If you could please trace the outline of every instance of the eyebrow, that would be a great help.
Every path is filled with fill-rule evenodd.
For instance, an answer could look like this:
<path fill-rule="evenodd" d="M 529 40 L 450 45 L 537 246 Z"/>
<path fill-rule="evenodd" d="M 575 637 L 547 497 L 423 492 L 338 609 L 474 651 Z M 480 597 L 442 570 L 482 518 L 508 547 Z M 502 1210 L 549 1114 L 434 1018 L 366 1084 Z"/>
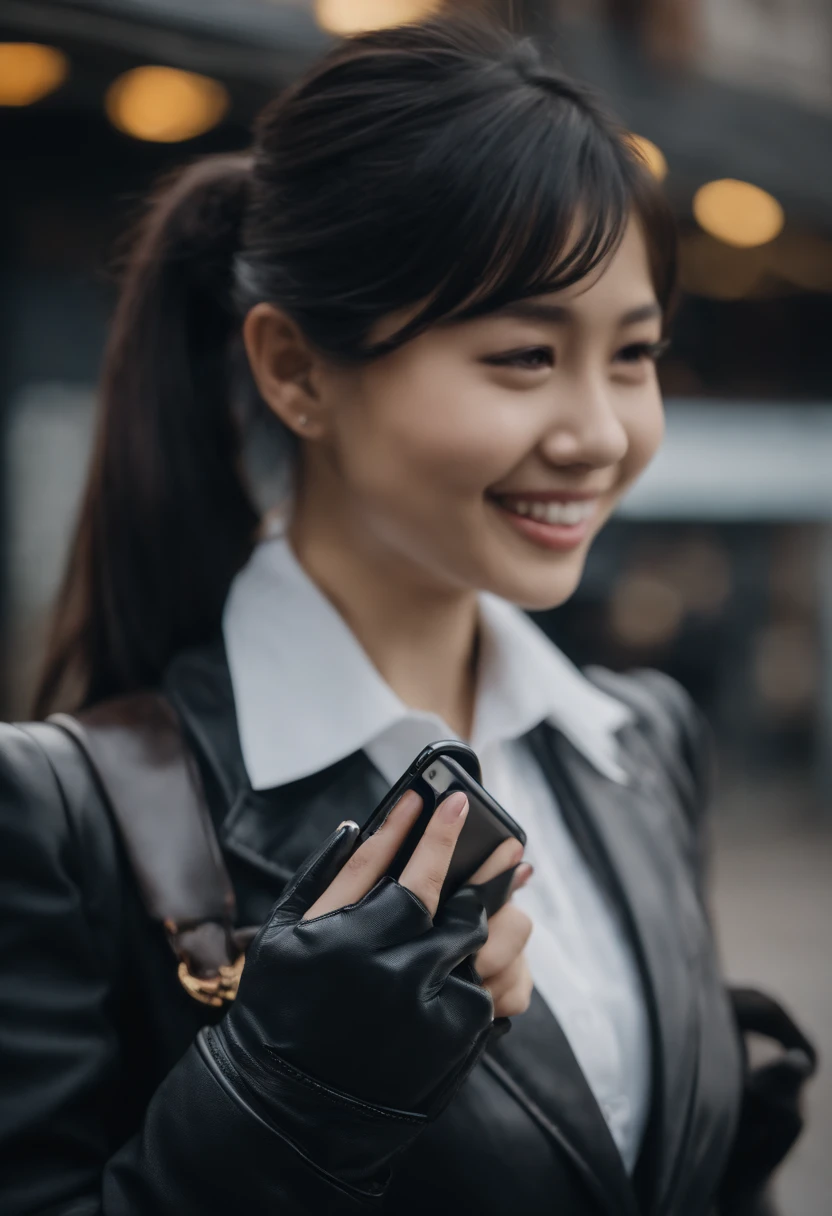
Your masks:
<path fill-rule="evenodd" d="M 563 324 L 573 319 L 575 315 L 573 310 L 565 306 L 546 303 L 529 299 L 512 302 L 492 313 L 492 317 L 508 317 L 524 320 L 532 320 L 552 324 Z M 619 317 L 618 324 L 623 326 L 662 317 L 662 309 L 658 302 L 653 301 L 627 311 Z"/>

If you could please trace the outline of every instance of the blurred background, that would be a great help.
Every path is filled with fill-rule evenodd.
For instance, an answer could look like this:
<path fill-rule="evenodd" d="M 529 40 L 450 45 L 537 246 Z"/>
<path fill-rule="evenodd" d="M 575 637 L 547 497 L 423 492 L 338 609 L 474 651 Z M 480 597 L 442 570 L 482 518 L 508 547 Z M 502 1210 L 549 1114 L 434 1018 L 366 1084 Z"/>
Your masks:
<path fill-rule="evenodd" d="M 820 0 L 459 0 L 447 7 L 488 8 L 514 27 L 554 42 L 560 61 L 603 91 L 665 183 L 682 231 L 682 305 L 662 374 L 668 405 L 668 439 L 660 458 L 597 544 L 578 596 L 540 621 L 572 657 L 616 667 L 655 665 L 681 679 L 711 718 L 719 744 L 721 779 L 714 824 L 714 902 L 727 969 L 733 977 L 766 986 L 791 1006 L 832 1061 L 832 550 L 832 3 Z M 337 34 L 414 19 L 441 6 L 426 0 L 0 0 L 0 612 L 0 714 L 26 716 L 46 615 L 60 570 L 88 455 L 98 367 L 114 288 L 114 254 L 145 190 L 165 169 L 206 152 L 244 147 L 256 110 Z M 832 1065 L 811 1094 L 809 1131 L 780 1177 L 780 1194 L 786 1216 L 828 1216 L 832 1211 Z"/>

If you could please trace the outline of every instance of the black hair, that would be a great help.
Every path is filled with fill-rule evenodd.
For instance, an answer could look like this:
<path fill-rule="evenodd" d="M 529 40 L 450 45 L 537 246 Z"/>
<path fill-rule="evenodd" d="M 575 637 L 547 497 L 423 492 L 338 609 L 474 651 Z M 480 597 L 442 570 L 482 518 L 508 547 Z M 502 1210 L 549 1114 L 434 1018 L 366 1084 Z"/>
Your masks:
<path fill-rule="evenodd" d="M 251 152 L 204 159 L 184 169 L 157 192 L 137 234 L 113 323 L 105 359 L 97 441 L 76 536 L 58 605 L 37 707 L 42 713 L 61 696 L 77 706 L 158 682 L 173 654 L 216 635 L 228 586 L 254 543 L 258 517 L 241 475 L 241 439 L 232 408 L 234 350 L 245 311 L 262 300 L 281 305 L 320 352 L 343 363 L 376 359 L 432 326 L 486 313 L 516 299 L 562 289 L 584 278 L 614 251 L 633 212 L 642 221 L 657 298 L 668 309 L 675 279 L 675 230 L 666 202 L 624 133 L 586 89 L 549 62 L 533 43 L 472 20 L 440 19 L 363 35 L 341 43 L 265 109 L 257 122 Z M 377 321 L 400 312 L 410 318 L 382 345 L 371 341 Z"/>

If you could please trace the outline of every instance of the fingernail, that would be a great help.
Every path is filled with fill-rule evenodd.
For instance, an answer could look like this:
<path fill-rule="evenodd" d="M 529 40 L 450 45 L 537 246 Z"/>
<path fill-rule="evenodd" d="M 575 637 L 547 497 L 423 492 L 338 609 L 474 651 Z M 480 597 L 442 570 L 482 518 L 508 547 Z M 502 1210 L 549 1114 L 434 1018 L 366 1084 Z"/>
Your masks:
<path fill-rule="evenodd" d="M 528 882 L 534 871 L 534 867 L 529 863 L 524 863 L 517 868 L 511 887 L 512 894 L 524 886 Z"/>
<path fill-rule="evenodd" d="M 359 826 L 355 821 L 349 820 L 342 820 L 339 824 L 336 830 L 339 831 L 346 827 L 350 827 L 354 828 L 358 830 Z"/>
<path fill-rule="evenodd" d="M 455 823 L 467 813 L 468 807 L 468 800 L 466 795 L 461 792 L 455 792 L 441 802 L 439 812 L 442 819 L 449 823 Z"/>

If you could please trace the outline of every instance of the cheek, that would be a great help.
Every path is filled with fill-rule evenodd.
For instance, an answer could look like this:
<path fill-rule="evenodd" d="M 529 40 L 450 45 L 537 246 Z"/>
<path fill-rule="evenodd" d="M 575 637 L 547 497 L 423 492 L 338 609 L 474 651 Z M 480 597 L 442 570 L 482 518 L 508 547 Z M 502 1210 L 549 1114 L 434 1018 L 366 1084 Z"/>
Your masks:
<path fill-rule="evenodd" d="M 437 366 L 427 375 L 421 374 L 370 377 L 360 400 L 344 414 L 338 437 L 350 478 L 367 490 L 394 491 L 401 500 L 404 487 L 412 495 L 444 499 L 477 495 L 502 477 L 520 458 L 534 438 L 523 434 L 522 419 L 515 402 L 506 402 L 505 396 L 480 380 L 475 371 Z"/>
<path fill-rule="evenodd" d="M 623 485 L 628 485 L 641 474 L 653 458 L 661 445 L 665 429 L 664 409 L 660 393 L 656 387 L 655 392 L 632 413 L 627 421 L 628 445 L 627 454 L 622 465 Z"/>

